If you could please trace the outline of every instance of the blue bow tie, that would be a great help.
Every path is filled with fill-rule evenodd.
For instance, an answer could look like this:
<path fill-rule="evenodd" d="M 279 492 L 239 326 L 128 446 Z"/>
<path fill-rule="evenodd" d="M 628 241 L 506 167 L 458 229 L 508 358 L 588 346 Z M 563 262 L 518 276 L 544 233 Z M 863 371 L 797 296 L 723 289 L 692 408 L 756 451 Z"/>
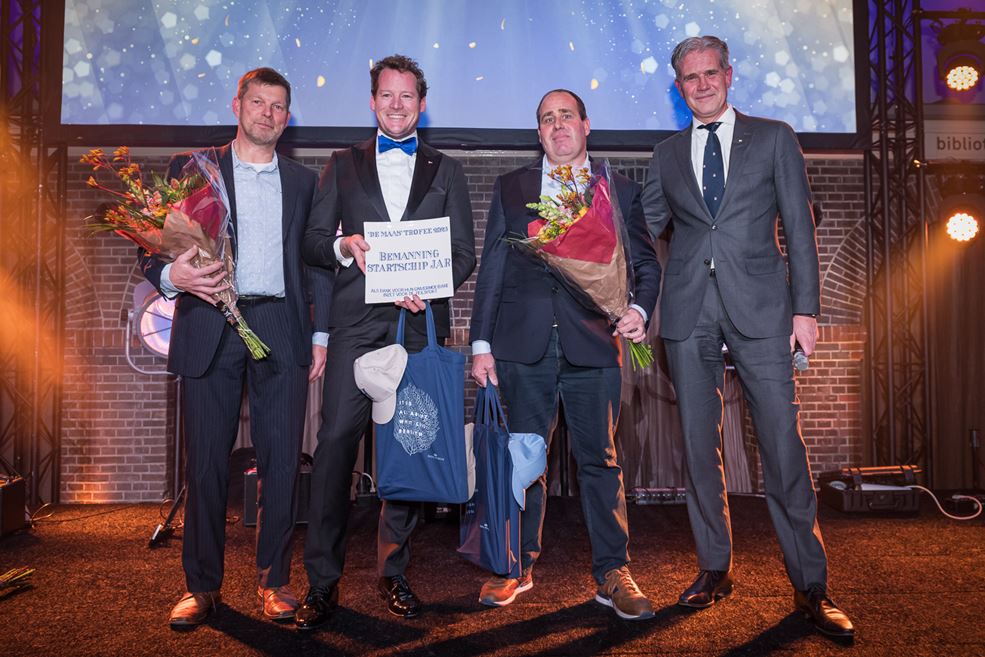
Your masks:
<path fill-rule="evenodd" d="M 408 155 L 413 155 L 417 149 L 417 138 L 413 137 L 400 141 L 396 141 L 390 138 L 385 135 L 381 134 L 378 139 L 378 152 L 382 154 L 394 148 L 398 148 Z"/>

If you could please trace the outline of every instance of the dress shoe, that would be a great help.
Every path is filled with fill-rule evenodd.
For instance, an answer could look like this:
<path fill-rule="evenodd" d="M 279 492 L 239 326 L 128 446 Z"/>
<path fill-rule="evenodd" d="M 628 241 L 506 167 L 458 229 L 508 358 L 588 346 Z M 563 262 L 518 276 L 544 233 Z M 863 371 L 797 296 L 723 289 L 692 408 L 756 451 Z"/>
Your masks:
<path fill-rule="evenodd" d="M 513 602 L 518 594 L 533 589 L 532 568 L 527 568 L 519 578 L 507 578 L 495 576 L 487 580 L 483 585 L 480 592 L 479 602 L 488 606 L 505 606 Z"/>
<path fill-rule="evenodd" d="M 219 591 L 192 593 L 187 591 L 172 609 L 169 618 L 169 622 L 172 627 L 187 627 L 201 624 L 217 607 L 221 600 Z"/>
<path fill-rule="evenodd" d="M 624 565 L 620 568 L 610 570 L 605 576 L 605 580 L 599 587 L 595 597 L 595 601 L 612 608 L 619 617 L 626 620 L 639 620 L 652 618 L 654 614 L 651 603 L 641 592 L 630 574 L 628 567 Z"/>
<path fill-rule="evenodd" d="M 288 586 L 269 588 L 258 587 L 257 593 L 262 602 L 262 608 L 264 616 L 273 620 L 286 620 L 294 618 L 299 605 L 298 600 Z"/>
<path fill-rule="evenodd" d="M 727 597 L 733 592 L 734 582 L 730 571 L 701 570 L 693 584 L 680 595 L 677 605 L 693 608 L 703 609 L 711 606 L 719 599 Z"/>
<path fill-rule="evenodd" d="M 323 624 L 331 617 L 338 607 L 338 600 L 339 596 L 337 583 L 329 586 L 317 587 L 310 587 L 303 602 L 298 608 L 295 615 L 295 624 L 299 630 L 312 630 Z"/>
<path fill-rule="evenodd" d="M 825 586 L 817 584 L 809 586 L 807 591 L 794 591 L 794 602 L 796 609 L 802 612 L 820 632 L 833 637 L 846 638 L 854 637 L 854 626 L 845 613 L 837 607 L 833 601 L 827 596 Z"/>
<path fill-rule="evenodd" d="M 377 590 L 380 597 L 386 601 L 388 611 L 393 614 L 405 618 L 412 618 L 419 614 L 422 606 L 420 601 L 412 591 L 406 578 L 402 575 L 380 577 L 377 583 Z"/>

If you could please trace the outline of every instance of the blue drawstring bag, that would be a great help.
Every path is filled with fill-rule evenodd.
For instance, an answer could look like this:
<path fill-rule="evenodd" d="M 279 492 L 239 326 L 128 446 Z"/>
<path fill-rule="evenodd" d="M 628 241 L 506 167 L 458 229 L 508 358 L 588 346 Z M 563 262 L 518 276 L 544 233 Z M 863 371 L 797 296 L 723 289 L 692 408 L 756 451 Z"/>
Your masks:
<path fill-rule="evenodd" d="M 511 460 L 509 447 L 510 437 L 497 391 L 490 382 L 485 388 L 478 388 L 476 401 L 473 434 L 473 447 L 475 454 L 475 493 L 462 510 L 460 525 L 460 546 L 457 551 L 471 562 L 498 575 L 518 579 L 521 573 L 520 554 L 520 505 L 513 493 Z"/>
<path fill-rule="evenodd" d="M 426 306 L 428 344 L 422 351 L 408 355 L 407 365 L 398 387 L 395 413 L 389 423 L 376 425 L 375 440 L 377 460 L 377 485 L 379 497 L 386 500 L 419 501 L 461 504 L 469 499 L 467 459 L 464 426 L 464 355 L 438 345 L 430 302 Z M 396 339 L 398 344 L 404 344 L 406 310 L 401 309 Z"/>

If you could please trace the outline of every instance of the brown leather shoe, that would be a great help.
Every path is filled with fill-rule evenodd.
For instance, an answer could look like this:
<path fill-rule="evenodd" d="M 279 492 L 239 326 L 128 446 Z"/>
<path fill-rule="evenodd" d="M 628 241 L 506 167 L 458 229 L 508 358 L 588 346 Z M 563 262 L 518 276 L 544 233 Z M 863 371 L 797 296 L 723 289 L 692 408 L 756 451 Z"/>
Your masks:
<path fill-rule="evenodd" d="M 522 572 L 520 578 L 507 578 L 495 576 L 487 580 L 480 589 L 479 603 L 489 606 L 504 606 L 513 602 L 517 595 L 533 588 L 532 567 Z"/>
<path fill-rule="evenodd" d="M 627 566 L 622 566 L 621 568 L 610 570 L 605 576 L 605 581 L 600 585 L 594 599 L 601 604 L 611 607 L 620 618 L 627 620 L 639 620 L 651 618 L 655 615 L 650 602 L 641 592 L 632 577 Z"/>
<path fill-rule="evenodd" d="M 217 607 L 221 602 L 221 597 L 219 591 L 192 593 L 187 591 L 172 609 L 170 613 L 169 622 L 172 627 L 186 627 L 201 624 Z"/>
<path fill-rule="evenodd" d="M 271 588 L 258 588 L 257 592 L 262 602 L 263 616 L 273 620 L 288 620 L 294 618 L 299 604 L 298 600 L 287 585 Z"/>

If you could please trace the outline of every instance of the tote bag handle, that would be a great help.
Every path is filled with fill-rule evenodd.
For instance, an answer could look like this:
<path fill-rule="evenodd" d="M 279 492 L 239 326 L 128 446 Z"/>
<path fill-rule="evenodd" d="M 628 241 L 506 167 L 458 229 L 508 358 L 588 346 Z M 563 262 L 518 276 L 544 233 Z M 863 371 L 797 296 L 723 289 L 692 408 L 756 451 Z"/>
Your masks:
<path fill-rule="evenodd" d="M 437 339 L 432 308 L 429 300 L 425 300 L 426 308 L 425 307 L 428 339 L 428 347 L 437 347 Z M 396 338 L 396 343 L 403 345 L 404 343 L 406 317 L 407 309 L 401 308 L 398 324 Z"/>

